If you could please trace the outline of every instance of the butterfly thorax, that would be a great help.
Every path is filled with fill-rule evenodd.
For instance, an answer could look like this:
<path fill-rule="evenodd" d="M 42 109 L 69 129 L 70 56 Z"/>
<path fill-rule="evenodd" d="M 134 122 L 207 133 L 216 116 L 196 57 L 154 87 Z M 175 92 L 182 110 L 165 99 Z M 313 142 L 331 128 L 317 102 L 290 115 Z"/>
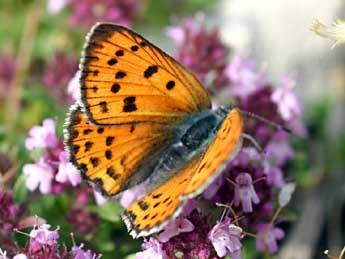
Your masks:
<path fill-rule="evenodd" d="M 221 108 L 216 111 L 208 110 L 201 111 L 187 118 L 178 124 L 176 136 L 174 138 L 174 142 L 163 154 L 155 167 L 150 180 L 150 185 L 160 184 L 178 172 L 192 160 L 203 155 L 209 143 L 213 141 L 216 135 L 217 130 L 222 123 L 226 115 L 224 112 L 224 108 Z"/>

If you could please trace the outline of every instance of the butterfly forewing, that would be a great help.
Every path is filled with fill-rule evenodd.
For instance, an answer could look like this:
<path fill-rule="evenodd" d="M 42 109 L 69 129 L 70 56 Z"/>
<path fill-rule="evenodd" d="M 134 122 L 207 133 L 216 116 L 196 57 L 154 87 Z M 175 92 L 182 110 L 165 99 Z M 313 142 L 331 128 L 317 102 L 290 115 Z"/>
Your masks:
<path fill-rule="evenodd" d="M 183 67 L 165 53 L 145 39 L 127 28 L 112 24 L 98 24 L 90 32 L 82 61 L 81 91 L 83 102 L 90 120 L 98 124 L 111 125 L 132 122 L 153 122 L 166 123 L 179 120 L 190 113 L 210 108 L 210 100 L 205 90 L 197 79 Z"/>
<path fill-rule="evenodd" d="M 106 195 L 114 195 L 121 191 L 130 187 L 130 179 L 143 164 L 142 161 L 163 145 L 170 134 L 169 129 L 165 125 L 144 123 L 138 124 L 131 124 L 111 126 L 97 126 L 89 122 L 86 115 L 82 113 L 80 108 L 77 104 L 71 110 L 67 124 L 67 132 L 66 141 L 69 151 L 71 160 L 87 179 L 94 182 Z M 138 182 L 145 180 L 145 175 L 135 176 Z"/>

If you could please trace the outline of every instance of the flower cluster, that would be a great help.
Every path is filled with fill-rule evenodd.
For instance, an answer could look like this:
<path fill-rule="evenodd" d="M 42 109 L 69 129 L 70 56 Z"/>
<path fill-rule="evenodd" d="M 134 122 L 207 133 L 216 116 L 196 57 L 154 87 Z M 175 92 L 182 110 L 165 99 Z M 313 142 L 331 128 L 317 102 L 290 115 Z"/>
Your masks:
<path fill-rule="evenodd" d="M 194 208 L 191 213 L 185 213 L 169 225 L 158 235 L 158 239 L 151 237 L 144 241 L 143 247 L 144 251 L 137 253 L 137 258 L 150 258 L 154 256 L 160 258 L 222 258 L 226 255 L 236 259 L 242 258 L 242 240 L 247 232 L 256 237 L 256 247 L 258 252 L 268 251 L 272 254 L 278 250 L 278 241 L 284 238 L 284 232 L 278 225 L 280 211 L 288 202 L 295 187 L 293 183 L 288 183 L 284 174 L 285 168 L 294 156 L 294 151 L 289 142 L 289 134 L 282 130 L 273 128 L 265 122 L 250 115 L 252 113 L 263 117 L 274 124 L 278 124 L 291 129 L 297 136 L 306 134 L 301 118 L 303 108 L 300 100 L 295 91 L 295 82 L 289 77 L 282 78 L 281 84 L 274 88 L 268 83 L 264 72 L 257 69 L 254 61 L 237 57 L 232 58 L 229 63 L 226 57 L 228 49 L 220 41 L 216 30 L 209 32 L 192 20 L 183 20 L 182 25 L 168 28 L 168 35 L 174 39 L 178 48 L 176 58 L 195 73 L 203 83 L 212 89 L 221 85 L 228 92 L 229 100 L 246 113 L 245 131 L 246 136 L 242 147 L 235 158 L 227 164 L 222 175 L 215 180 L 203 194 L 201 198 L 192 201 Z M 203 206 L 217 209 L 221 203 L 230 208 L 226 216 L 216 223 L 212 218 L 212 211 L 198 209 Z M 215 80 L 209 82 L 207 74 L 215 74 Z M 213 97 L 216 102 L 219 96 L 213 93 Z M 262 153 L 259 148 L 263 149 Z"/>
<path fill-rule="evenodd" d="M 44 119 L 42 126 L 35 126 L 30 129 L 29 136 L 26 140 L 25 144 L 27 149 L 33 151 L 41 151 L 43 152 L 38 161 L 33 164 L 28 164 L 24 165 L 23 170 L 24 174 L 27 175 L 26 185 L 29 190 L 33 191 L 38 188 L 42 194 L 47 194 L 49 193 L 58 194 L 62 192 L 66 186 L 76 186 L 80 184 L 81 180 L 81 176 L 77 170 L 67 159 L 67 154 L 64 149 L 62 141 L 57 137 L 55 129 L 56 129 L 54 120 L 50 119 Z"/>
<path fill-rule="evenodd" d="M 19 228 L 19 222 L 21 217 L 25 211 L 25 209 L 22 205 L 15 204 L 11 193 L 5 190 L 0 190 L 0 243 L 3 249 L 11 250 L 15 248 L 15 244 L 13 240 L 13 235 L 12 237 L 13 230 Z"/>
<path fill-rule="evenodd" d="M 69 82 L 78 69 L 78 62 L 75 56 L 62 53 L 56 53 L 46 66 L 43 77 L 43 85 L 47 88 L 54 99 L 60 104 L 71 104 L 74 99 L 72 94 L 68 90 L 68 88 L 66 92 L 66 87 Z"/>
<path fill-rule="evenodd" d="M 68 155 L 63 146 L 63 142 L 56 134 L 56 126 L 54 120 L 50 119 L 45 119 L 41 126 L 35 126 L 30 129 L 28 137 L 25 142 L 26 148 L 34 153 L 40 153 L 39 158 L 34 164 L 25 164 L 23 168 L 23 173 L 27 176 L 26 181 L 26 187 L 31 191 L 38 189 L 43 194 L 50 194 L 58 195 L 67 190 L 73 187 L 79 187 L 73 190 L 76 194 L 76 201 L 72 204 L 66 219 L 74 228 L 80 234 L 84 234 L 91 233 L 95 231 L 100 220 L 96 214 L 85 209 L 85 205 L 90 201 L 90 195 L 94 194 L 97 205 L 103 205 L 106 201 L 100 194 L 93 192 L 91 188 L 80 185 L 82 179 L 78 171 L 68 160 Z"/>
<path fill-rule="evenodd" d="M 217 28 L 213 28 L 212 30 L 205 30 L 201 25 L 193 19 L 186 19 L 182 21 L 182 25 L 177 25 L 171 26 L 166 29 L 166 33 L 175 43 L 178 49 L 177 53 L 175 54 L 175 58 L 193 72 L 200 80 L 204 82 L 206 87 L 210 90 L 215 90 L 213 89 L 227 85 L 228 80 L 225 75 L 227 56 L 229 49 L 221 41 L 219 37 L 219 33 Z"/>
<path fill-rule="evenodd" d="M 85 26 L 86 28 L 100 21 L 107 21 L 127 26 L 130 26 L 135 18 L 139 13 L 141 9 L 140 1 L 136 0 L 128 0 L 124 1 L 118 0 L 103 0 L 99 1 L 93 0 L 80 1 L 76 0 L 49 0 L 47 7 L 49 12 L 53 14 L 57 13 L 61 10 L 66 6 L 70 7 L 71 11 L 70 20 L 71 24 Z"/>
<path fill-rule="evenodd" d="M 27 235 L 29 239 L 23 248 L 17 246 L 15 251 L 13 251 L 13 259 L 35 259 L 50 258 L 73 259 L 97 259 L 102 257 L 94 253 L 90 250 L 83 250 L 83 244 L 77 246 L 74 240 L 72 234 L 73 247 L 69 252 L 65 245 L 59 245 L 58 241 L 59 237 L 59 230 L 58 226 L 55 230 L 50 230 L 51 226 L 47 224 L 43 224 L 39 226 L 35 226 L 28 234 L 21 232 L 22 234 Z M 7 252 L 0 249 L 0 259 L 7 259 Z"/>

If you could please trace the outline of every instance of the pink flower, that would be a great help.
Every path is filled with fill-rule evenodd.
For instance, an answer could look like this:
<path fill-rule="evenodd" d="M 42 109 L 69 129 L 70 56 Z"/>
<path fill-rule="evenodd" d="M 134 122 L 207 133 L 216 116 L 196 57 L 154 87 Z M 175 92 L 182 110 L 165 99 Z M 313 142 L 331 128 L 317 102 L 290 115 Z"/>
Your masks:
<path fill-rule="evenodd" d="M 86 0 L 82 1 L 76 0 L 69 0 L 69 4 L 71 8 L 72 12 L 70 18 L 70 20 L 73 25 L 77 25 L 90 26 L 99 21 L 107 21 L 119 24 L 126 26 L 130 26 L 133 21 L 140 11 L 141 7 L 141 1 L 135 0 L 128 0 L 124 1 L 116 0 Z"/>
<path fill-rule="evenodd" d="M 77 71 L 73 77 L 69 82 L 67 87 L 67 91 L 70 97 L 75 101 L 76 101 L 80 100 L 81 96 L 80 87 L 79 78 L 80 80 L 80 75 L 81 75 L 80 71 Z"/>
<path fill-rule="evenodd" d="M 52 231 L 48 229 L 50 229 L 50 225 L 46 224 L 44 224 L 36 228 L 32 229 L 29 235 L 31 239 L 30 242 L 30 246 L 31 248 L 34 252 L 39 250 L 40 249 L 45 245 L 47 245 L 51 247 L 56 248 L 58 243 L 57 244 L 57 240 L 59 237 L 58 228 L 55 228 L 57 229 Z"/>
<path fill-rule="evenodd" d="M 285 184 L 285 182 L 283 176 L 283 172 L 281 168 L 276 166 L 272 166 L 270 162 L 266 159 L 264 159 L 263 162 L 263 171 L 267 178 L 267 183 L 271 186 L 277 187 L 280 188 L 284 186 Z"/>
<path fill-rule="evenodd" d="M 265 77 L 263 73 L 259 73 L 254 70 L 255 66 L 254 61 L 250 60 L 243 59 L 239 57 L 235 57 L 225 70 L 225 73 L 230 80 L 231 84 L 231 94 L 236 97 L 245 98 L 251 94 L 259 90 L 264 84 Z"/>
<path fill-rule="evenodd" d="M 178 218 L 168 224 L 164 229 L 159 235 L 158 237 L 159 241 L 164 243 L 168 241 L 171 238 L 185 232 L 190 232 L 194 230 L 194 225 L 187 219 L 182 217 L 178 217 Z"/>
<path fill-rule="evenodd" d="M 250 174 L 246 173 L 242 173 L 238 174 L 235 180 L 236 181 L 235 186 L 234 201 L 234 205 L 237 206 L 241 203 L 242 204 L 242 208 L 244 212 L 252 212 L 253 210 L 252 203 L 257 204 L 261 201 L 260 200 L 254 188 L 252 178 Z"/>
<path fill-rule="evenodd" d="M 74 259 L 96 259 L 101 258 L 102 255 L 100 254 L 98 255 L 94 253 L 90 250 L 84 251 L 83 248 L 84 244 L 82 242 L 79 247 L 74 244 L 72 248 L 72 252 L 75 256 L 74 255 Z"/>
<path fill-rule="evenodd" d="M 302 111 L 302 104 L 295 91 L 294 92 L 295 81 L 288 77 L 284 77 L 282 80 L 282 86 L 278 88 L 272 93 L 271 98 L 272 101 L 277 104 L 278 108 L 278 110 L 284 120 L 288 121 L 292 119 L 301 115 Z"/>
<path fill-rule="evenodd" d="M 165 252 L 163 251 L 161 243 L 159 243 L 159 241 L 152 237 L 151 236 L 149 240 L 145 240 L 143 244 L 144 251 L 136 253 L 136 259 L 154 259 L 152 258 L 159 259 L 167 259 L 167 256 Z"/>
<path fill-rule="evenodd" d="M 228 48 L 221 42 L 217 27 L 207 31 L 201 24 L 203 18 L 201 14 L 198 22 L 196 19 L 185 19 L 177 26 L 169 26 L 165 33 L 172 39 L 178 47 L 178 52 L 175 56 L 176 59 L 196 74 L 196 76 L 208 86 L 217 87 L 225 86 L 227 82 L 227 79 L 224 75 L 224 68 L 226 67 Z"/>
<path fill-rule="evenodd" d="M 265 150 L 266 158 L 267 158 L 272 161 L 275 165 L 280 166 L 287 162 L 286 161 L 291 159 L 294 155 L 294 151 L 290 145 L 288 141 L 288 133 L 287 133 L 281 131 L 274 133 L 271 139 L 267 145 L 266 144 Z"/>
<path fill-rule="evenodd" d="M 43 122 L 42 126 L 34 126 L 30 129 L 29 133 L 29 137 L 26 139 L 25 144 L 27 149 L 32 150 L 36 148 L 56 147 L 59 143 L 59 141 L 56 135 L 55 128 L 55 124 L 54 120 L 50 119 L 45 119 Z"/>
<path fill-rule="evenodd" d="M 265 250 L 266 246 L 270 253 L 275 253 L 278 249 L 277 240 L 279 240 L 283 239 L 285 235 L 283 231 L 279 228 L 275 227 L 270 224 L 258 224 L 257 228 L 258 230 L 256 240 L 256 247 L 258 251 L 262 252 Z"/>
<path fill-rule="evenodd" d="M 15 259 L 27 259 L 28 258 L 25 254 L 21 253 L 16 255 L 12 258 Z"/>
<path fill-rule="evenodd" d="M 120 200 L 120 204 L 125 208 L 129 207 L 135 200 L 139 199 L 145 195 L 146 193 L 146 187 L 145 183 L 143 183 L 123 192 L 123 193 Z"/>
<path fill-rule="evenodd" d="M 42 194 L 46 194 L 51 192 L 52 188 L 52 183 L 54 176 L 54 169 L 42 159 L 41 160 L 34 164 L 28 164 L 24 165 L 23 170 L 24 174 L 27 175 L 26 183 L 26 187 L 31 191 L 34 191 L 39 186 L 40 191 Z"/>
<path fill-rule="evenodd" d="M 203 197 L 207 199 L 212 199 L 217 193 L 217 192 L 222 185 L 224 181 L 224 179 L 223 175 L 220 175 L 213 181 L 203 193 Z"/>
<path fill-rule="evenodd" d="M 47 9 L 50 14 L 56 14 L 60 12 L 66 5 L 68 2 L 68 0 L 48 0 L 47 5 Z"/>
<path fill-rule="evenodd" d="M 95 200 L 97 205 L 100 206 L 104 205 L 108 200 L 108 199 L 103 196 L 100 192 L 94 190 L 94 192 L 93 190 Z"/>
<path fill-rule="evenodd" d="M 73 186 L 76 186 L 81 183 L 81 177 L 79 172 L 73 165 L 73 164 L 68 161 L 68 155 L 66 151 L 62 151 L 59 155 L 59 160 L 60 160 L 57 174 L 55 178 L 57 182 L 64 183 L 69 183 Z"/>
<path fill-rule="evenodd" d="M 256 148 L 252 147 L 242 147 L 239 151 L 235 158 L 230 162 L 231 166 L 240 166 L 245 167 L 253 161 L 257 161 L 260 160 L 261 156 L 258 152 Z"/>
<path fill-rule="evenodd" d="M 232 224 L 230 218 L 226 217 L 223 221 L 218 223 L 214 226 L 210 232 L 208 237 L 210 241 L 211 241 L 218 256 L 221 257 L 228 255 L 233 259 L 242 259 L 242 253 L 241 251 L 242 245 L 240 241 L 242 238 L 242 230 L 238 227 Z"/>

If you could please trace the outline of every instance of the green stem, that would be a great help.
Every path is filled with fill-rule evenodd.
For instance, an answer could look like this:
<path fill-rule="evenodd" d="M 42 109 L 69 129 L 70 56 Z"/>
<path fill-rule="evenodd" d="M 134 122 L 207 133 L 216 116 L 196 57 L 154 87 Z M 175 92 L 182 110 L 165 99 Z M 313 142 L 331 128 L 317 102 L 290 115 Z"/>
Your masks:
<path fill-rule="evenodd" d="M 30 66 L 31 62 L 32 50 L 39 23 L 39 21 L 43 7 L 43 1 L 37 1 L 29 10 L 27 14 L 26 20 L 18 51 L 16 60 L 17 68 L 15 75 L 12 81 L 7 100 L 6 101 L 5 124 L 7 127 L 7 131 L 8 139 L 9 143 L 13 145 L 18 119 L 20 112 L 21 106 L 22 88 L 28 73 Z"/>

